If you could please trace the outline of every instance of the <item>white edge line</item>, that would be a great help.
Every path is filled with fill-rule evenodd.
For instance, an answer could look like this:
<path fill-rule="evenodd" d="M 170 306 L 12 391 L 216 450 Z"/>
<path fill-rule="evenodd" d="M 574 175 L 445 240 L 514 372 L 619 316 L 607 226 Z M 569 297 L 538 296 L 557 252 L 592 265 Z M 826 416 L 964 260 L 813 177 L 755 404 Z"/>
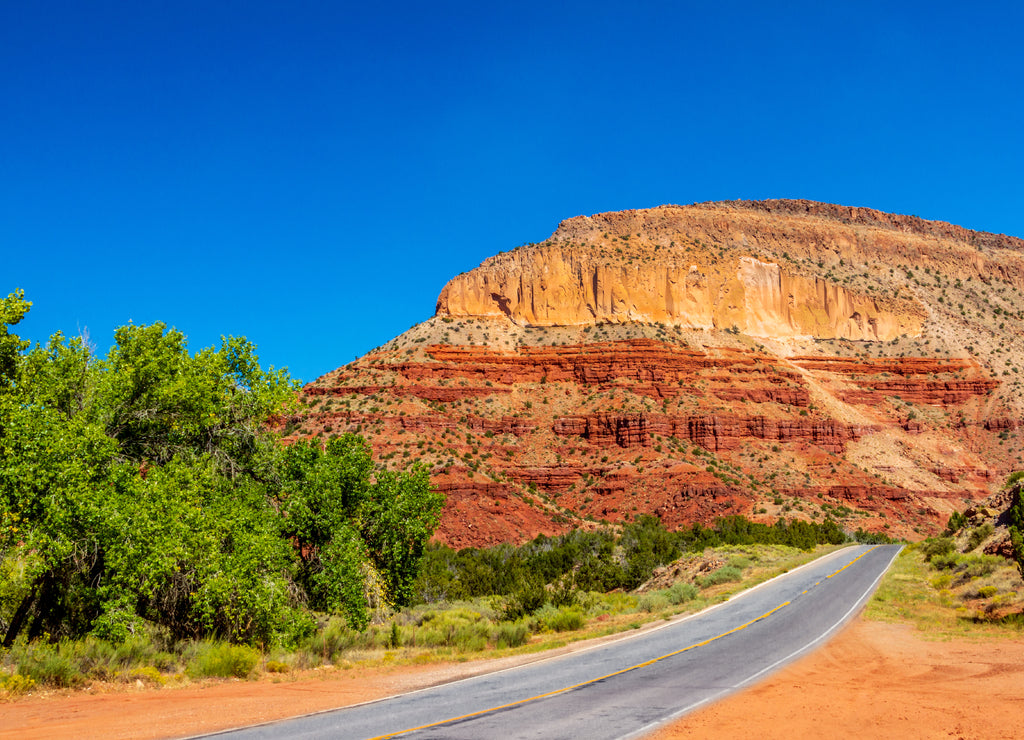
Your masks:
<path fill-rule="evenodd" d="M 891 567 L 892 563 L 902 550 L 904 546 L 900 546 L 890 559 L 887 565 L 848 611 L 834 624 L 815 639 L 783 658 L 734 685 L 677 711 L 663 718 L 620 737 L 619 740 L 627 740 L 640 737 L 656 728 L 668 723 L 706 704 L 711 703 L 729 694 L 737 691 L 761 676 L 792 660 L 825 639 L 846 622 L 849 617 L 857 610 L 863 606 L 863 602 L 873 593 L 878 583 Z"/>
<path fill-rule="evenodd" d="M 853 543 L 789 570 L 731 596 L 725 600 L 696 612 L 671 619 L 639 631 L 630 630 L 612 639 L 582 648 L 544 657 L 517 665 L 492 671 L 486 671 L 462 678 L 441 682 L 402 693 L 390 695 L 362 702 L 325 709 L 295 716 L 223 729 L 215 732 L 184 736 L 177 740 L 195 740 L 199 738 L 212 737 L 242 730 L 248 730 L 344 710 L 352 709 L 421 693 L 443 686 L 449 686 L 487 676 L 491 676 L 577 655 L 624 641 L 639 638 L 668 627 L 696 618 L 733 602 L 777 580 L 814 565 L 823 563 L 854 547 L 864 547 L 858 543 Z M 649 728 L 671 719 L 721 695 L 704 700 L 648 727 Z M 727 693 L 735 689 L 727 689 L 721 693 Z"/>

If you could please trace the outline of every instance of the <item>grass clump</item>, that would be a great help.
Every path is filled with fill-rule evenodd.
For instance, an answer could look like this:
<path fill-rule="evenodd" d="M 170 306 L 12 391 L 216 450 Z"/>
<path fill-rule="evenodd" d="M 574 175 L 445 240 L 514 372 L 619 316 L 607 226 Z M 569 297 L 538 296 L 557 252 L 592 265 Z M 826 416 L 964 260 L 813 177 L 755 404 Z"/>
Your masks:
<path fill-rule="evenodd" d="M 663 591 L 652 591 L 641 595 L 637 601 L 636 610 L 639 612 L 653 613 L 662 611 L 668 607 L 670 603 L 669 599 Z"/>
<path fill-rule="evenodd" d="M 663 592 L 671 605 L 676 605 L 684 604 L 697 598 L 699 591 L 693 584 L 684 582 L 677 582 Z"/>
<path fill-rule="evenodd" d="M 547 604 L 536 612 L 534 620 L 540 630 L 559 632 L 574 631 L 582 628 L 586 621 L 583 615 L 578 609 L 570 607 L 556 607 L 552 604 Z"/>
<path fill-rule="evenodd" d="M 530 635 L 530 631 L 527 625 L 522 622 L 500 622 L 494 629 L 491 634 L 491 639 L 497 648 L 515 648 L 524 645 L 529 639 Z"/>
<path fill-rule="evenodd" d="M 188 667 L 187 673 L 193 678 L 219 677 L 224 678 L 245 678 L 252 674 L 261 660 L 261 652 L 248 646 L 222 643 L 200 643 L 197 654 Z"/>
<path fill-rule="evenodd" d="M 726 565 L 710 573 L 698 581 L 701 588 L 707 588 L 724 583 L 740 581 L 742 578 L 742 571 L 737 567 L 730 565 Z"/>
<path fill-rule="evenodd" d="M 73 659 L 74 643 L 63 641 L 58 643 L 34 643 L 20 646 L 14 658 L 16 662 L 16 673 L 38 684 L 43 684 L 61 688 L 71 688 L 84 684 L 86 677 Z"/>

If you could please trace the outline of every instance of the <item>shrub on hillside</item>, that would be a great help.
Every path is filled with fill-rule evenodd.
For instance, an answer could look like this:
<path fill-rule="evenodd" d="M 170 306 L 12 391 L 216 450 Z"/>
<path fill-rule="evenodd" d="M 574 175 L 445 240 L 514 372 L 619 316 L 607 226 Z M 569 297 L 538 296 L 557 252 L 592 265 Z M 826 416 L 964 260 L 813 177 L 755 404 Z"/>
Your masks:
<path fill-rule="evenodd" d="M 948 555 L 955 550 L 955 544 L 952 538 L 948 537 L 939 537 L 926 540 L 921 544 L 921 548 L 925 562 L 932 562 L 934 558 Z M 934 567 L 941 567 L 937 565 L 933 562 Z"/>
<path fill-rule="evenodd" d="M 663 592 L 671 604 L 676 605 L 683 604 L 696 598 L 698 594 L 698 590 L 693 584 L 684 582 L 677 582 Z"/>
<path fill-rule="evenodd" d="M 637 601 L 637 611 L 642 611 L 648 613 L 652 613 L 663 610 L 669 606 L 670 601 L 663 591 L 652 591 L 641 595 Z"/>
<path fill-rule="evenodd" d="M 699 580 L 700 588 L 706 588 L 724 583 L 739 581 L 742 576 L 742 572 L 737 568 L 733 566 L 723 566 Z"/>

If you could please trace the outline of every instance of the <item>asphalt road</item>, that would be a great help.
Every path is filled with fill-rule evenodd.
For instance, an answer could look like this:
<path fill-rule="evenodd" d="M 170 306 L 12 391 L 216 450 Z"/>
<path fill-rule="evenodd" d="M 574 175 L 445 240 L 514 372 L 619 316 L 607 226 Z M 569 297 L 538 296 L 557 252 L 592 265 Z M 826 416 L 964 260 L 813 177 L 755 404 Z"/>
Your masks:
<path fill-rule="evenodd" d="M 431 738 L 584 738 L 591 739 L 640 737 L 665 722 L 747 686 L 823 643 L 861 608 L 900 549 L 896 546 L 846 548 L 747 591 L 712 609 L 652 631 L 563 656 L 357 706 L 218 734 L 233 740 L 265 738 L 372 738 L 376 737 Z"/>

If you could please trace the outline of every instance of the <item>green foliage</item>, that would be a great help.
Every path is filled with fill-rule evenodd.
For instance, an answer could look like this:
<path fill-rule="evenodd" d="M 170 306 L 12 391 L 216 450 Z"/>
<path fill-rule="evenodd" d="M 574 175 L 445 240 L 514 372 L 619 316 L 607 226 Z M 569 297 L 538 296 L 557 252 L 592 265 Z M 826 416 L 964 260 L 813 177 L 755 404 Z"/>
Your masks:
<path fill-rule="evenodd" d="M 897 541 L 883 533 L 873 532 L 868 532 L 858 527 L 853 536 L 855 541 L 861 544 L 877 545 L 878 544 L 892 544 Z"/>
<path fill-rule="evenodd" d="M 513 622 L 503 621 L 498 624 L 492 632 L 491 638 L 497 648 L 511 648 L 518 647 L 526 643 L 530 636 L 530 631 L 527 625 L 523 622 Z"/>
<path fill-rule="evenodd" d="M 512 621 L 534 614 L 546 603 L 548 596 L 543 584 L 535 580 L 524 579 L 511 593 L 506 596 L 502 609 L 504 619 Z"/>
<path fill-rule="evenodd" d="M 385 580 L 394 605 L 403 606 L 412 602 L 413 586 L 427 541 L 438 524 L 444 501 L 443 497 L 431 488 L 428 469 L 421 465 L 414 465 L 407 473 L 378 471 L 374 485 L 362 509 L 361 533 L 365 541 L 371 559 Z"/>
<path fill-rule="evenodd" d="M 1013 496 L 1009 513 L 1011 543 L 1020 573 L 1024 578 L 1024 483 L 1020 483 L 1024 478 L 1024 471 L 1017 471 L 1009 476 L 1007 483 L 1014 486 Z"/>
<path fill-rule="evenodd" d="M 0 388 L 6 388 L 14 381 L 20 354 L 30 344 L 9 331 L 9 327 L 18 324 L 27 313 L 32 304 L 24 299 L 24 291 L 18 290 L 0 300 Z"/>
<path fill-rule="evenodd" d="M 217 677 L 229 678 L 227 677 L 245 678 L 253 672 L 261 659 L 261 652 L 247 646 L 219 643 L 203 645 L 198 654 L 188 668 L 189 675 L 194 678 Z"/>
<path fill-rule="evenodd" d="M 670 602 L 667 596 L 662 591 L 655 591 L 653 592 L 645 593 L 640 596 L 637 601 L 637 610 L 649 613 L 656 612 L 667 608 Z"/>
<path fill-rule="evenodd" d="M 546 604 L 535 612 L 534 620 L 540 629 L 557 632 L 574 631 L 582 628 L 585 623 L 585 618 L 579 610 L 569 607 L 558 608 L 550 604 Z"/>
<path fill-rule="evenodd" d="M 355 628 L 366 628 L 370 608 L 409 601 L 425 543 L 436 525 L 443 499 L 430 488 L 426 470 L 374 474 L 366 442 L 352 435 L 282 447 L 267 428 L 272 416 L 289 410 L 296 387 L 284 371 L 262 370 L 252 344 L 241 338 L 223 338 L 219 347 L 190 352 L 183 334 L 162 324 L 119 327 L 108 355 L 98 358 L 83 340 L 54 335 L 46 346 L 31 349 L 11 331 L 31 305 L 17 292 L 0 301 L 0 627 L 6 648 L 18 640 L 77 638 L 90 634 L 119 644 L 157 624 L 174 640 L 213 637 L 254 644 L 295 643 L 313 631 L 313 610 L 344 615 Z"/>
<path fill-rule="evenodd" d="M 971 551 L 975 549 L 986 539 L 993 533 L 994 529 L 993 524 L 986 522 L 972 529 L 968 539 L 966 550 Z"/>
<path fill-rule="evenodd" d="M 954 511 L 950 516 L 945 529 L 945 533 L 949 535 L 953 535 L 957 533 L 966 525 L 966 519 L 962 512 Z"/>
<path fill-rule="evenodd" d="M 726 565 L 713 571 L 703 578 L 699 579 L 699 584 L 701 588 L 706 588 L 724 583 L 739 581 L 742 577 L 742 572 L 738 567 Z"/>
<path fill-rule="evenodd" d="M 955 548 L 955 544 L 951 537 L 939 537 L 925 540 L 920 547 L 926 562 L 931 562 L 934 558 L 947 556 L 954 552 Z"/>
<path fill-rule="evenodd" d="M 698 590 L 693 584 L 684 582 L 677 582 L 664 591 L 666 597 L 671 604 L 678 605 L 691 601 L 698 596 Z"/>
<path fill-rule="evenodd" d="M 571 606 L 582 592 L 632 589 L 648 579 L 655 568 L 672 561 L 684 551 L 697 552 L 720 545 L 780 544 L 810 549 L 819 544 L 845 542 L 845 535 L 830 518 L 820 524 L 780 520 L 774 525 L 751 522 L 740 515 L 717 520 L 711 528 L 696 523 L 677 532 L 668 532 L 656 517 L 642 516 L 623 526 L 619 535 L 610 529 L 591 531 L 576 530 L 557 537 L 541 536 L 518 547 L 503 545 L 487 549 L 455 551 L 440 545 L 428 545 L 413 591 L 419 602 L 430 603 L 502 594 L 506 618 L 514 620 L 532 614 L 549 600 L 556 607 Z M 685 601 L 696 596 L 696 592 L 677 596 Z"/>
<path fill-rule="evenodd" d="M 84 677 L 77 669 L 70 655 L 73 648 L 69 643 L 63 642 L 51 644 L 35 644 L 22 648 L 17 657 L 17 673 L 37 684 L 45 684 L 62 688 L 68 688 L 80 685 L 84 681 Z"/>
<path fill-rule="evenodd" d="M 490 624 L 481 613 L 461 608 L 438 612 L 429 612 L 424 616 L 423 621 L 415 636 L 417 645 L 431 647 L 450 647 L 465 651 L 481 650 L 486 646 L 491 636 Z"/>
<path fill-rule="evenodd" d="M 650 577 L 655 567 L 670 562 L 678 557 L 680 553 L 679 545 L 676 537 L 665 529 L 658 518 L 650 515 L 643 515 L 638 517 L 624 527 L 619 542 L 625 564 L 625 577 L 623 585 L 626 589 L 632 590 L 640 585 Z"/>

